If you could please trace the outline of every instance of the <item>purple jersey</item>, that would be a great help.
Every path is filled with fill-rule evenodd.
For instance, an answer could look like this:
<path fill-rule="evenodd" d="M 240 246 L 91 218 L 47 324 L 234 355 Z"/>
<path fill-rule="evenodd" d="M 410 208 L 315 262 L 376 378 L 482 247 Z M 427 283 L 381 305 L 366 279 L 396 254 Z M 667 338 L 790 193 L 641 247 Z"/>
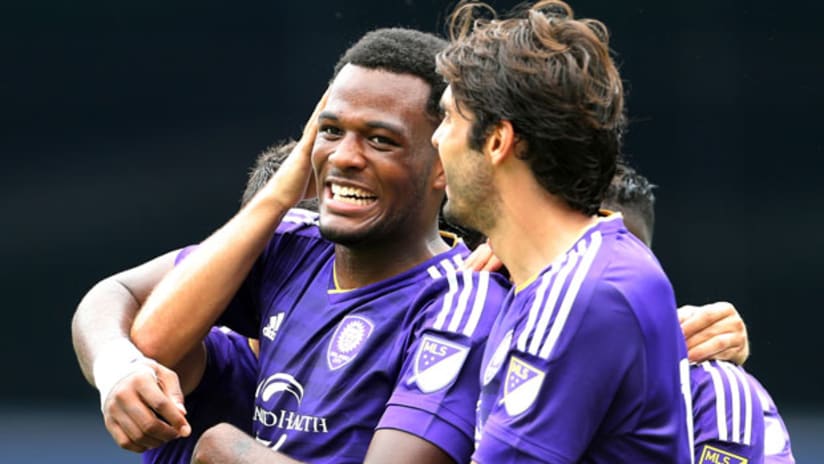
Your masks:
<path fill-rule="evenodd" d="M 626 230 L 619 215 L 604 218 L 585 232 L 570 250 L 529 282 L 511 291 L 490 335 L 482 366 L 482 392 L 478 408 L 478 443 L 473 459 L 480 463 L 646 463 L 650 462 L 690 463 L 692 453 L 688 415 L 689 381 L 684 341 L 677 318 L 673 289 L 653 254 Z"/>
<path fill-rule="evenodd" d="M 698 364 L 692 365 L 690 370 L 694 421 L 695 462 L 699 464 L 727 463 L 731 464 L 754 463 L 762 463 L 764 458 L 764 416 L 762 406 L 756 390 L 743 369 L 731 363 L 723 361 L 708 361 Z"/>
<path fill-rule="evenodd" d="M 508 288 L 502 278 L 488 273 L 455 272 L 468 250 L 460 241 L 452 249 L 398 275 L 365 287 L 347 291 L 337 289 L 334 273 L 334 245 L 320 237 L 315 214 L 293 210 L 288 213 L 225 314 L 222 322 L 247 334 L 260 334 L 260 374 L 255 395 L 253 431 L 259 441 L 296 459 L 311 462 L 362 462 L 376 427 L 402 430 L 435 444 L 459 462 L 466 462 L 471 455 L 475 405 L 479 391 L 477 376 L 486 337 Z"/>
<path fill-rule="evenodd" d="M 142 462 L 156 464 L 189 463 L 197 440 L 206 429 L 221 422 L 228 422 L 245 431 L 251 432 L 251 420 L 253 413 L 253 398 L 257 376 L 257 359 L 249 344 L 249 339 L 225 329 L 212 328 L 205 340 L 207 355 L 207 364 L 200 383 L 185 399 L 188 420 L 193 430 L 189 437 L 174 440 L 158 448 L 144 452 L 142 456 Z"/>
<path fill-rule="evenodd" d="M 785 424 L 778 411 L 775 403 L 767 391 L 756 378 L 749 374 L 746 374 L 749 381 L 752 385 L 757 394 L 763 408 L 764 416 L 764 460 L 765 464 L 795 464 L 795 460 L 792 452 L 789 434 Z"/>

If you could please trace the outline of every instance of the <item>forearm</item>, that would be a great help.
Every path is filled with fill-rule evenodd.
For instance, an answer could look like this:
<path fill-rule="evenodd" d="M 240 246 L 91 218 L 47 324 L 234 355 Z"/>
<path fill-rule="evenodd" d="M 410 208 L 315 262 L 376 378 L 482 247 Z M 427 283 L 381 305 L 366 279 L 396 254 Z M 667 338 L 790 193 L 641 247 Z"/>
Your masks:
<path fill-rule="evenodd" d="M 192 464 L 254 464 L 258 463 L 273 464 L 299 464 L 299 462 L 264 446 L 242 431 L 228 424 L 219 424 L 206 431 L 198 441 L 193 453 Z"/>
<path fill-rule="evenodd" d="M 183 355 L 188 352 L 202 340 L 240 287 L 258 257 L 265 247 L 288 208 L 278 202 L 271 193 L 257 196 L 233 218 L 200 245 L 197 250 L 176 266 L 157 286 L 141 309 L 131 329 L 132 338 L 141 351 L 165 365 L 176 365 Z"/>
<path fill-rule="evenodd" d="M 96 284 L 84 297 L 78 306 L 72 321 L 72 340 L 75 353 L 82 372 L 88 382 L 95 386 L 93 367 L 95 359 L 110 346 L 120 340 L 128 340 L 130 328 L 135 315 L 139 308 L 139 303 L 127 288 L 114 278 L 110 277 Z"/>

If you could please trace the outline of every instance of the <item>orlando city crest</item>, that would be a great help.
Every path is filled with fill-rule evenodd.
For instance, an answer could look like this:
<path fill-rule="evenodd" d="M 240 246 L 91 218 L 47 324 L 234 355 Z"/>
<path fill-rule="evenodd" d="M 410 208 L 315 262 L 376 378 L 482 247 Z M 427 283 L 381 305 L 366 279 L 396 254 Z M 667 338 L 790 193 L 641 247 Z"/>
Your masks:
<path fill-rule="evenodd" d="M 515 356 L 511 356 L 505 380 L 503 401 L 507 413 L 511 416 L 516 416 L 526 411 L 534 402 L 540 390 L 545 373 Z"/>
<path fill-rule="evenodd" d="M 327 359 L 328 367 L 332 370 L 337 370 L 349 363 L 356 357 L 372 332 L 374 328 L 373 322 L 363 317 L 355 315 L 345 316 L 338 326 L 335 331 L 327 349 Z"/>
<path fill-rule="evenodd" d="M 422 337 L 415 356 L 413 368 L 414 375 L 406 384 L 416 382 L 419 389 L 425 393 L 430 393 L 441 389 L 451 384 L 459 373 L 470 348 L 432 335 L 427 334 Z"/>

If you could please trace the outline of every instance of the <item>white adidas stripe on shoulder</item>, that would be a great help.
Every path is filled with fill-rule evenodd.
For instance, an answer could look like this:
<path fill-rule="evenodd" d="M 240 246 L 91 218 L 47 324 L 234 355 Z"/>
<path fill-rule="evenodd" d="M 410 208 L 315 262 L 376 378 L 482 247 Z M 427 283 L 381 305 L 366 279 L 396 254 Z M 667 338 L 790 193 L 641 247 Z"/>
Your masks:
<path fill-rule="evenodd" d="M 553 349 L 556 344 L 565 325 L 581 287 L 600 249 L 602 242 L 602 235 L 598 230 L 591 235 L 591 239 L 588 247 L 582 240 L 579 246 L 579 253 L 582 255 L 580 263 L 571 281 L 557 315 L 548 335 L 540 351 L 539 356 L 545 359 L 549 359 Z"/>
<path fill-rule="evenodd" d="M 527 318 L 527 323 L 518 338 L 517 347 L 521 351 L 547 359 L 551 356 L 553 349 L 563 330 L 581 286 L 591 267 L 602 243 L 602 234 L 597 231 L 590 236 L 589 243 L 585 240 L 580 241 L 575 249 L 571 250 L 545 273 L 535 291 L 534 299 Z M 558 303 L 565 286 L 567 287 L 562 300 Z"/>
<path fill-rule="evenodd" d="M 527 323 L 520 335 L 517 342 L 517 349 L 523 352 L 527 351 L 526 345 L 533 330 L 543 307 L 544 298 L 548 287 L 553 278 L 564 265 L 564 262 L 574 254 L 574 252 L 565 255 L 556 263 L 552 265 L 551 269 L 542 276 L 540 284 L 538 284 L 534 298 L 528 314 Z"/>
<path fill-rule="evenodd" d="M 711 376 L 716 399 L 716 427 L 718 431 L 718 439 L 722 441 L 728 441 L 729 439 L 727 428 L 726 413 L 726 397 L 724 385 L 720 374 L 715 366 L 714 367 L 711 362 L 707 361 L 700 364 L 703 369 Z"/>
<path fill-rule="evenodd" d="M 440 265 L 446 270 L 445 275 L 448 281 L 449 289 L 444 296 L 443 305 L 441 310 L 434 324 L 434 328 L 438 330 L 442 330 L 449 312 L 452 306 L 452 302 L 458 290 L 457 278 L 455 270 L 450 260 L 445 259 L 440 262 Z"/>
<path fill-rule="evenodd" d="M 739 368 L 726 362 L 707 361 L 700 364 L 705 371 L 709 373 L 713 383 L 713 388 L 716 396 L 715 400 L 716 420 L 719 440 L 749 445 L 752 443 L 752 427 L 754 411 L 753 398 L 750 385 Z M 726 392 L 729 388 L 729 398 Z M 728 414 L 730 418 L 728 427 Z"/>
<path fill-rule="evenodd" d="M 444 330 L 465 335 L 471 337 L 477 327 L 484 309 L 488 293 L 490 274 L 486 272 L 475 272 L 467 270 L 458 270 L 457 266 L 460 261 L 445 259 L 438 264 L 443 268 L 443 272 L 432 265 L 428 270 L 432 278 L 444 276 L 447 280 L 449 288 L 443 298 L 443 304 L 432 327 L 437 330 Z M 476 275 L 478 281 L 477 288 L 474 283 Z"/>
<path fill-rule="evenodd" d="M 479 278 L 478 287 L 475 293 L 475 301 L 468 320 L 463 332 L 467 336 L 472 336 L 477 326 L 482 314 L 486 301 L 488 292 L 490 277 L 490 272 L 479 272 Z"/>
<path fill-rule="evenodd" d="M 451 258 L 442 260 L 437 264 L 432 265 L 427 268 L 427 271 L 433 280 L 443 277 L 444 273 L 454 272 L 458 272 L 458 270 L 463 268 L 464 260 L 460 254 L 456 254 Z"/>
<path fill-rule="evenodd" d="M 718 364 L 726 374 L 729 381 L 731 390 L 738 392 L 732 395 L 733 399 L 733 438 L 737 438 L 737 442 L 750 446 L 752 439 L 753 399 L 751 391 L 751 385 L 744 376 L 740 368 L 729 363 L 723 362 Z M 744 417 L 740 417 L 742 412 Z"/>
<path fill-rule="evenodd" d="M 283 217 L 282 222 L 285 222 L 297 224 L 313 224 L 317 223 L 319 215 L 315 212 L 299 208 L 292 208 L 287 211 L 285 216 Z"/>
<path fill-rule="evenodd" d="M 529 347 L 527 351 L 531 354 L 537 355 L 550 321 L 556 312 L 561 291 L 566 284 L 568 278 L 572 270 L 575 269 L 580 257 L 578 250 L 569 253 L 569 258 L 557 273 L 549 288 L 549 294 L 544 302 L 539 306 L 540 310 L 540 316 L 534 329 Z"/>

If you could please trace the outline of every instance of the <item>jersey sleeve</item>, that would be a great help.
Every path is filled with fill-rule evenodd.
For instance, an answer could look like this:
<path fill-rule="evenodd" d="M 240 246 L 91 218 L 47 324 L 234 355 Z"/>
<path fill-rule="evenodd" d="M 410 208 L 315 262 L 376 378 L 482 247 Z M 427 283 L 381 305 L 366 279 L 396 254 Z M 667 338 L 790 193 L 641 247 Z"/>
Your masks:
<path fill-rule="evenodd" d="M 690 372 L 692 392 L 696 464 L 723 462 L 735 463 L 754 462 L 762 462 L 764 458 L 764 410 L 757 391 L 742 368 L 731 363 L 723 361 L 709 361 L 691 366 Z"/>
<path fill-rule="evenodd" d="M 247 337 L 260 338 L 259 332 L 261 324 L 261 311 L 265 309 L 267 298 L 276 293 L 282 284 L 288 281 L 293 275 L 311 267 L 311 262 L 317 257 L 317 253 L 328 248 L 328 243 L 320 239 L 317 227 L 317 214 L 306 210 L 294 208 L 287 212 L 261 255 L 256 261 L 243 283 L 216 323 L 227 326 Z"/>
<path fill-rule="evenodd" d="M 401 375 L 377 428 L 398 429 L 417 436 L 434 444 L 451 456 L 457 462 L 468 462 L 472 452 L 475 423 L 475 409 L 479 391 L 479 375 L 484 346 L 492 324 L 506 296 L 509 286 L 499 274 L 466 272 L 447 273 L 433 282 L 414 303 L 418 315 L 411 328 L 411 336 L 402 365 Z"/>
<path fill-rule="evenodd" d="M 772 464 L 795 464 L 795 459 L 792 452 L 790 437 L 786 426 L 779 412 L 776 404 L 764 386 L 751 374 L 747 373 L 747 378 L 757 393 L 764 411 L 764 438 L 765 446 L 764 453 L 765 463 Z"/>
<path fill-rule="evenodd" d="M 510 349 L 501 367 L 500 387 L 482 427 L 480 439 L 473 460 L 482 463 L 576 463 L 597 436 L 632 430 L 637 423 L 639 411 L 643 408 L 642 397 L 645 382 L 643 340 L 642 332 L 626 300 L 616 291 L 606 291 L 575 304 L 570 317 L 564 317 L 563 304 L 550 302 L 532 307 L 533 316 L 516 330 Z M 619 414 L 613 413 L 607 421 L 607 414 L 616 402 L 623 403 Z"/>
<path fill-rule="evenodd" d="M 207 356 L 206 368 L 199 384 L 185 399 L 188 411 L 197 416 L 198 422 L 202 419 L 206 427 L 222 422 L 228 422 L 250 433 L 254 393 L 258 370 L 257 357 L 251 346 L 248 338 L 225 328 L 212 328 L 205 341 Z M 223 400 L 215 404 L 214 399 L 219 397 Z"/>

